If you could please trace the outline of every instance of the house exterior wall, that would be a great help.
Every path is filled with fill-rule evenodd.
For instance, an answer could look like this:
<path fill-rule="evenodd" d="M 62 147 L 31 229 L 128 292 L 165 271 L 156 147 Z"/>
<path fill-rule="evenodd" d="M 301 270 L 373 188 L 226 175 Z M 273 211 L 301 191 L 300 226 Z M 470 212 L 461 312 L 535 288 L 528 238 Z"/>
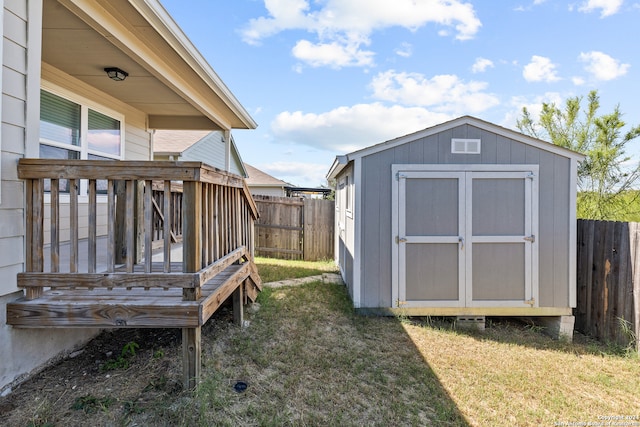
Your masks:
<path fill-rule="evenodd" d="M 123 117 L 122 127 L 124 132 L 124 160 L 151 160 L 151 133 L 146 130 L 146 118 L 145 114 L 73 78 L 50 66 L 43 64 L 42 71 L 42 88 L 59 94 L 81 103 L 101 110 L 106 108 Z M 69 216 L 69 206 L 65 202 L 65 196 L 62 194 L 60 210 L 60 240 L 65 241 L 70 239 Z M 97 232 L 98 236 L 106 235 L 107 207 L 106 197 L 98 196 L 97 201 Z M 79 204 L 79 219 L 78 237 L 82 239 L 88 237 L 88 203 L 81 198 Z M 45 244 L 50 244 L 50 207 L 45 198 L 44 224 L 45 238 Z"/>
<path fill-rule="evenodd" d="M 190 147 L 185 150 L 180 157 L 180 160 L 189 161 L 202 161 L 214 167 L 225 170 L 225 144 L 222 140 L 223 134 L 222 132 L 212 132 Z"/>
<path fill-rule="evenodd" d="M 0 3 L 2 14 L 3 53 L 2 58 L 2 103 L 0 157 L 0 344 L 0 395 L 7 392 L 11 384 L 61 353 L 69 350 L 93 337 L 97 331 L 92 329 L 82 330 L 37 330 L 15 329 L 6 325 L 6 304 L 22 295 L 16 284 L 16 274 L 24 270 L 24 184 L 17 177 L 17 160 L 22 157 L 37 155 L 37 135 L 39 111 L 28 108 L 31 102 L 38 102 L 40 85 L 40 53 L 42 0 L 6 0 Z"/>
<path fill-rule="evenodd" d="M 282 197 L 286 197 L 286 193 L 283 187 L 279 186 L 280 187 L 272 186 L 274 187 L 266 186 L 249 186 L 250 193 L 253 195 L 260 195 L 269 196 Z"/>
<path fill-rule="evenodd" d="M 466 124 L 356 159 L 361 163 L 361 184 L 359 188 L 362 207 L 360 214 L 361 237 L 360 272 L 359 294 L 353 300 L 359 299 L 362 308 L 392 307 L 392 247 L 392 164 L 539 164 L 539 307 L 570 307 L 570 209 L 571 163 L 570 159 L 470 125 Z M 451 154 L 451 138 L 480 138 L 482 142 L 481 154 Z M 343 170 L 337 179 L 345 175 Z"/>
<path fill-rule="evenodd" d="M 225 158 L 226 156 L 226 145 L 223 139 L 224 132 L 212 132 L 184 151 L 180 157 L 181 160 L 190 161 L 201 161 L 222 170 L 226 170 Z M 232 148 L 231 153 L 231 161 L 229 167 L 229 172 L 242 176 L 243 175 L 241 161 L 237 153 Z"/>

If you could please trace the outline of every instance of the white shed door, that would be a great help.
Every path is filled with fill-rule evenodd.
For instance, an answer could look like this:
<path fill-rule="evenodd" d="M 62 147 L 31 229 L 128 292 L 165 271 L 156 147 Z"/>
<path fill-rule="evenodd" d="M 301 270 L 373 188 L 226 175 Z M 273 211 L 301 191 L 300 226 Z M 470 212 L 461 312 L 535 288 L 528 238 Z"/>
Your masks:
<path fill-rule="evenodd" d="M 394 192 L 396 229 L 394 263 L 398 281 L 394 287 L 394 304 L 401 304 L 407 307 L 521 307 L 525 305 L 537 306 L 537 245 L 535 238 L 537 227 L 537 183 L 534 171 L 426 171 L 413 170 L 398 172 Z"/>

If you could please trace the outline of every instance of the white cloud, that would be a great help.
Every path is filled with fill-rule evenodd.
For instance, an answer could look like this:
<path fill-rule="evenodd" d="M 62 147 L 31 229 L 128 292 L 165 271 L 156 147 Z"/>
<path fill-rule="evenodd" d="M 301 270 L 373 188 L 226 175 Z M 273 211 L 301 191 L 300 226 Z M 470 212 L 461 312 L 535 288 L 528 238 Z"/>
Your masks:
<path fill-rule="evenodd" d="M 455 75 L 437 75 L 429 79 L 419 73 L 399 73 L 392 70 L 377 74 L 373 79 L 371 84 L 373 95 L 376 99 L 407 105 L 427 107 L 432 107 L 434 111 L 456 115 L 473 114 L 481 112 L 499 104 L 499 100 L 495 95 L 485 92 L 488 83 L 475 81 L 465 82 Z"/>
<path fill-rule="evenodd" d="M 552 63 L 550 59 L 545 57 L 535 55 L 531 57 L 531 62 L 524 67 L 523 72 L 523 77 L 529 82 L 537 82 L 541 81 L 548 82 L 552 82 L 560 80 L 556 72 L 556 65 Z"/>
<path fill-rule="evenodd" d="M 322 184 L 326 182 L 326 174 L 329 168 L 329 164 L 321 164 L 305 162 L 287 162 L 280 161 L 271 163 L 259 165 L 259 169 L 279 179 L 291 184 L 298 186 L 305 186 L 314 187 Z"/>
<path fill-rule="evenodd" d="M 623 3 L 623 0 L 587 0 L 581 4 L 578 10 L 582 12 L 588 13 L 593 12 L 598 9 L 601 10 L 600 14 L 601 18 L 603 18 L 617 13 L 620 9 Z"/>
<path fill-rule="evenodd" d="M 494 67 L 494 63 L 490 60 L 485 58 L 479 57 L 480 58 L 476 58 L 476 60 L 472 66 L 472 69 L 471 69 L 473 73 L 478 73 L 485 72 L 488 68 L 492 68 Z"/>
<path fill-rule="evenodd" d="M 371 32 L 378 30 L 398 26 L 414 31 L 423 26 L 432 23 L 452 30 L 459 41 L 473 38 L 482 25 L 472 5 L 461 0 L 430 0 L 418 2 L 411 0 L 397 0 L 393 2 L 362 0 L 328 0 L 321 2 L 311 2 L 307 0 L 264 0 L 268 16 L 251 19 L 241 32 L 244 41 L 251 44 L 257 44 L 263 39 L 283 31 L 292 30 L 303 30 L 317 35 L 317 42 L 299 41 L 295 46 L 305 54 L 298 53 L 298 58 L 314 64 L 326 64 L 337 68 L 341 62 L 355 65 L 368 66 L 370 62 L 362 60 L 360 46 L 369 44 Z M 354 59 L 346 61 L 342 57 L 345 53 L 355 55 Z M 335 62 L 328 57 L 331 52 L 337 55 Z M 343 45 L 344 49 L 336 49 L 334 44 Z"/>
<path fill-rule="evenodd" d="M 581 86 L 585 84 L 586 82 L 584 78 L 579 76 L 575 76 L 571 79 L 573 83 L 573 84 L 577 86 Z"/>
<path fill-rule="evenodd" d="M 579 56 L 579 60 L 586 63 L 585 70 L 592 75 L 594 79 L 603 81 L 612 80 L 626 74 L 630 66 L 629 64 L 622 64 L 617 60 L 606 54 L 598 51 L 590 51 L 592 52 L 582 53 Z"/>
<path fill-rule="evenodd" d="M 522 117 L 522 108 L 526 107 L 534 122 L 539 119 L 543 103 L 554 104 L 557 106 L 562 106 L 564 99 L 560 93 L 556 92 L 546 92 L 546 93 L 532 97 L 520 96 L 512 96 L 508 103 L 510 109 L 506 114 L 500 125 L 517 130 L 516 125 L 516 121 Z"/>
<path fill-rule="evenodd" d="M 423 129 L 453 118 L 447 114 L 435 112 L 419 107 L 385 106 L 378 103 L 339 107 L 333 110 L 319 114 L 287 111 L 280 113 L 270 125 L 275 138 L 283 142 L 288 141 L 303 144 L 337 153 L 346 153 Z"/>
<path fill-rule="evenodd" d="M 408 57 L 412 56 L 413 52 L 411 43 L 403 42 L 400 47 L 395 50 L 395 53 L 399 56 L 407 58 Z"/>
<path fill-rule="evenodd" d="M 359 50 L 359 43 L 351 43 L 343 44 L 336 42 L 314 44 L 306 40 L 300 40 L 294 47 L 292 51 L 293 56 L 313 67 L 328 66 L 332 68 L 339 68 L 349 66 L 369 66 L 373 65 L 374 52 Z"/>

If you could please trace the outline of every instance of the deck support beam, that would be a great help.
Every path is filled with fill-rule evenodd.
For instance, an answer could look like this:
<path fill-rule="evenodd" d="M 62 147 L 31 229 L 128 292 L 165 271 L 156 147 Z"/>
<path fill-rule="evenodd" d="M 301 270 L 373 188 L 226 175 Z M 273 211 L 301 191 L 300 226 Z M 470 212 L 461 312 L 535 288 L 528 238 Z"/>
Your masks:
<path fill-rule="evenodd" d="M 245 286 L 241 283 L 235 290 L 232 295 L 233 301 L 233 309 L 234 323 L 242 327 L 244 320 L 244 294 L 243 290 Z"/>
<path fill-rule="evenodd" d="M 185 389 L 190 390 L 195 388 L 200 375 L 201 357 L 201 327 L 194 328 L 182 328 L 183 367 L 184 385 Z"/>

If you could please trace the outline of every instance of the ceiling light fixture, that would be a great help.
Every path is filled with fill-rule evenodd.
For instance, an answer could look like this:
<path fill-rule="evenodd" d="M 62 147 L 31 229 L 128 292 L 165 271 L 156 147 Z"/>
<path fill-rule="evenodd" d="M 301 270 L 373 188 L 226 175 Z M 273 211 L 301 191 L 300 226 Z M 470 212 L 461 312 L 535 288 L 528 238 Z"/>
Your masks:
<path fill-rule="evenodd" d="M 125 80 L 128 75 L 128 73 L 127 72 L 116 67 L 108 67 L 103 70 L 107 73 L 108 77 L 115 81 L 121 81 Z"/>

